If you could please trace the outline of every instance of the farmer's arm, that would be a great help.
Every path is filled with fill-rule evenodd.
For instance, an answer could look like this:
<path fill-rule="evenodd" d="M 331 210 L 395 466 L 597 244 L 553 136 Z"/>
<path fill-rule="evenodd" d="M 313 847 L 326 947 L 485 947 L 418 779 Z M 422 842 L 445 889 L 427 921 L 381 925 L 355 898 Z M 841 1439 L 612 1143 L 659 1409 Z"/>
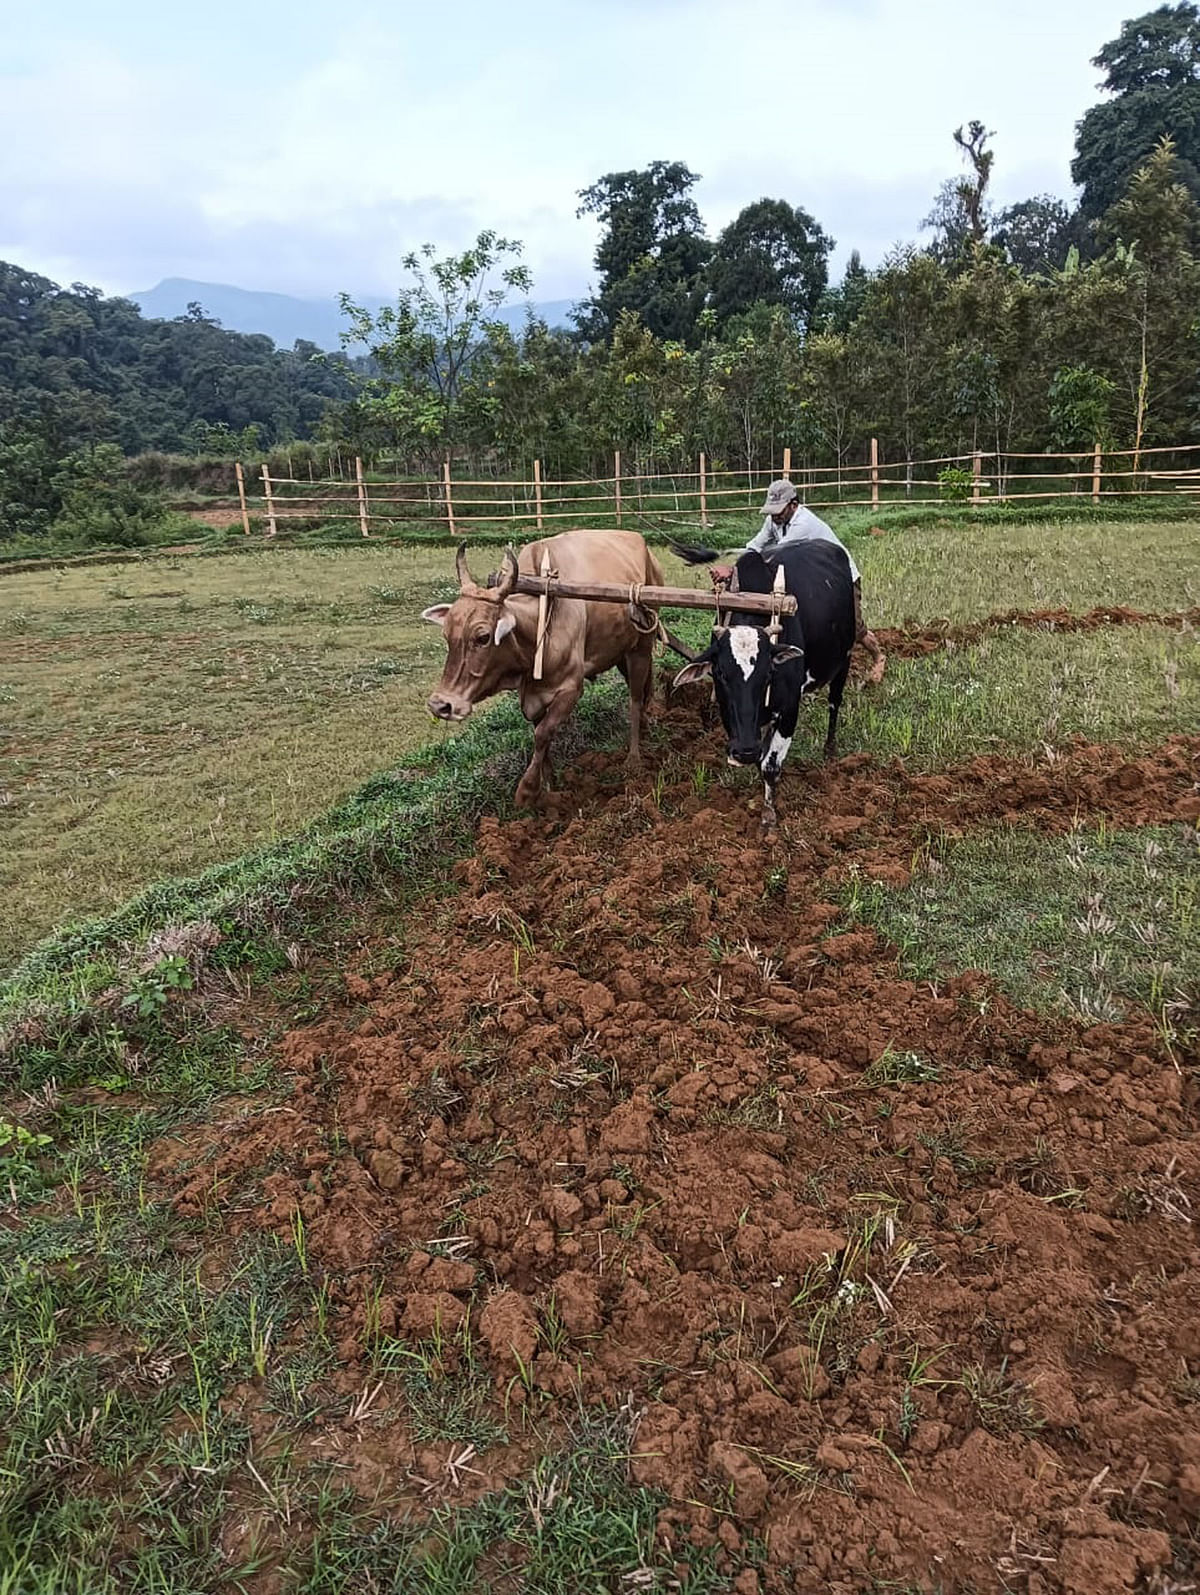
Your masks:
<path fill-rule="evenodd" d="M 762 553 L 771 545 L 773 529 L 771 519 L 766 517 L 760 530 L 739 552 L 752 551 Z"/>

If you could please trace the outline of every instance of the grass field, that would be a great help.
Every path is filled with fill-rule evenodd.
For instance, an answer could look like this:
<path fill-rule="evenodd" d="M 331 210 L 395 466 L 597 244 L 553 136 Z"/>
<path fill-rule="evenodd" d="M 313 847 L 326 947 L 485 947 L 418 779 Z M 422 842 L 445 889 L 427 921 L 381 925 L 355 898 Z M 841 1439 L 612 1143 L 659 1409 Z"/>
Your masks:
<path fill-rule="evenodd" d="M 162 876 L 184 875 L 297 831 L 372 774 L 402 761 L 406 749 L 447 735 L 423 709 L 443 657 L 440 635 L 417 619 L 421 608 L 453 593 L 449 549 L 294 550 L 270 556 L 158 559 L 137 565 L 19 573 L 0 580 L 0 709 L 4 733 L 0 796 L 0 970 L 65 919 L 102 913 Z M 1177 633 L 1150 628 L 1081 639 L 1000 636 L 944 660 L 896 665 L 883 688 L 845 721 L 845 747 L 928 758 L 1050 739 L 1066 721 L 1095 736 L 1145 739 L 1195 722 L 1197 649 Z M 1077 612 L 1105 602 L 1170 612 L 1200 603 L 1200 564 L 1193 528 L 1186 523 L 1104 524 L 1057 529 L 1043 525 L 898 532 L 852 540 L 864 575 L 868 616 L 877 623 L 972 620 L 1006 609 L 1062 606 Z M 667 553 L 669 580 L 699 581 Z"/>
<path fill-rule="evenodd" d="M 0 1057 L 0 1595 L 359 1595 L 564 1595 L 635 1590 L 711 1595 L 806 1587 L 776 1555 L 743 1490 L 799 1504 L 815 1525 L 793 1543 L 847 1550 L 862 1516 L 930 1509 L 881 1561 L 836 1569 L 845 1589 L 988 1588 L 941 1565 L 986 1528 L 989 1578 L 1020 1512 L 1051 1529 L 1103 1468 L 1114 1484 L 1089 1511 L 1116 1535 L 1154 1528 L 1173 1487 L 1155 1452 L 1160 1432 L 1187 1457 L 1200 1365 L 1137 1345 L 1190 1315 L 1177 1281 L 1200 1276 L 1185 1187 L 1196 1170 L 1182 1098 L 1200 1072 L 1195 1001 L 1200 865 L 1194 822 L 1113 828 L 1104 778 L 1080 811 L 1068 776 L 1058 826 L 1014 826 L 1003 794 L 963 833 L 944 797 L 889 819 L 905 783 L 975 753 L 1011 754 L 1051 790 L 1076 737 L 1149 749 L 1200 720 L 1196 633 L 1148 623 L 1079 633 L 1003 629 L 921 659 L 894 659 L 882 688 L 849 699 L 843 745 L 882 762 L 803 776 L 824 710 L 793 750 L 782 853 L 762 854 L 742 781 L 674 718 L 631 791 L 614 760 L 568 823 L 471 828 L 474 813 L 504 807 L 515 733 L 510 713 L 457 735 L 414 775 L 388 774 L 432 729 L 422 707 L 443 646 L 413 615 L 450 589 L 451 552 L 353 549 L 0 577 L 0 701 L 6 733 L 3 963 L 69 915 L 103 910 L 138 888 L 324 820 L 276 860 L 281 901 L 306 861 L 348 869 L 395 817 L 409 875 L 369 894 L 308 893 L 289 922 L 236 916 L 196 988 L 186 946 L 122 971 L 125 995 L 71 1023 L 17 1026 Z M 1121 603 L 1171 613 L 1198 602 L 1200 562 L 1189 527 L 1071 527 L 1071 560 L 1046 526 L 856 537 L 871 620 L 966 622 L 1003 610 Z M 658 963 L 685 1047 L 641 1046 L 619 1011 L 531 1044 L 504 1020 L 586 980 L 632 989 Z M 655 1411 L 705 1390 L 740 1444 L 700 1448 L 699 1477 L 653 1473 Z M 530 1278 L 530 1347 L 509 1364 L 478 1327 L 513 1260 L 487 1233 L 510 1213 Z M 804 1234 L 849 1238 L 835 1271 L 760 1259 L 753 1221 L 786 1197 Z M 1129 1017 L 1094 1085 L 1080 1052 L 1047 1080 L 1026 1060 L 1032 1035 Z M 711 1263 L 694 1251 L 716 1221 L 689 1216 L 685 1261 L 670 1215 L 740 1178 L 749 1146 L 767 1183 L 729 1200 Z M 583 1240 L 604 1245 L 606 1344 L 577 1312 Z M 714 1295 L 690 1350 L 665 1331 L 685 1271 Z M 58 989 L 94 996 L 117 965 L 85 984 L 85 947 L 63 941 L 47 966 Z M 97 943 L 209 912 L 163 888 L 140 925 L 96 930 Z M 1154 1565 L 1163 1591 L 1194 1583 L 1197 1542 L 1181 1531 Z M 1018 1345 L 1043 1369 L 1071 1369 L 1081 1411 L 1060 1426 L 1063 1386 L 1012 1372 Z M 945 1470 L 984 1466 L 1001 1457 L 944 1531 Z M 611 1134 L 634 1094 L 657 1114 L 653 1153 Z M 809 1349 L 807 1385 L 779 1401 L 778 1337 Z M 596 1372 L 631 1320 L 645 1338 L 611 1390 Z M 448 878 L 453 855 L 476 844 L 486 900 Z M 595 694 L 584 739 L 613 735 L 617 694 Z M 1034 1014 L 1003 1013 L 991 991 L 945 984 L 969 967 Z M 585 1225 L 580 1133 L 607 1202 Z M 1023 1226 L 1019 1253 L 986 1229 L 1006 1204 Z M 1109 1438 L 1117 1404 L 1143 1426 L 1119 1455 Z M 837 1064 L 836 1090 L 803 1079 L 815 1048 Z M 939 1568 L 919 1577 L 885 1560 L 933 1548 Z M 695 1143 L 711 1161 L 685 1186 L 667 1186 Z M 242 861 L 229 877 L 252 898 L 264 876 Z M 661 1516 L 670 1498 L 680 1524 L 668 1551 Z M 1044 1260 L 1070 1253 L 1068 1289 Z M 550 1189 L 563 1222 L 534 1219 Z M 789 1034 L 797 1013 L 825 1042 Z M 1168 780 L 1149 772 L 1146 813 Z"/>

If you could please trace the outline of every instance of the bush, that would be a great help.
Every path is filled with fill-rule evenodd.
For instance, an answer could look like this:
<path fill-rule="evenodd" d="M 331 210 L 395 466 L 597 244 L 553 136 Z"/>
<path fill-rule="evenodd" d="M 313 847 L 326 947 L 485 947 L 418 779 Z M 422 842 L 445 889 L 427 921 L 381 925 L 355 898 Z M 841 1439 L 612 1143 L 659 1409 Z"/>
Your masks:
<path fill-rule="evenodd" d="M 937 472 L 941 498 L 946 501 L 959 503 L 967 501 L 971 495 L 974 483 L 973 472 L 962 467 L 948 466 Z"/>
<path fill-rule="evenodd" d="M 105 443 L 65 457 L 50 484 L 61 500 L 61 508 L 50 531 L 56 541 L 66 544 L 101 544 L 107 546 L 134 547 L 153 542 L 161 535 L 167 521 L 167 511 L 159 496 L 137 487 L 127 475 L 120 449 Z"/>

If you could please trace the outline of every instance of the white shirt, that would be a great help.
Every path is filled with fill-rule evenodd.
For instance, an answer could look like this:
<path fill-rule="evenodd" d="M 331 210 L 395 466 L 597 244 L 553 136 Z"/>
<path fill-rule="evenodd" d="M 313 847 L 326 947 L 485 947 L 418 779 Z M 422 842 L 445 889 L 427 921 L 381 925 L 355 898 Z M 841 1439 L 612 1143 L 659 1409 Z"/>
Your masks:
<path fill-rule="evenodd" d="M 860 573 L 852 557 L 830 527 L 806 507 L 798 504 L 786 528 L 780 529 L 769 515 L 758 533 L 745 547 L 761 554 L 772 554 L 783 548 L 811 540 L 831 542 L 847 553 L 853 582 L 860 581 Z"/>

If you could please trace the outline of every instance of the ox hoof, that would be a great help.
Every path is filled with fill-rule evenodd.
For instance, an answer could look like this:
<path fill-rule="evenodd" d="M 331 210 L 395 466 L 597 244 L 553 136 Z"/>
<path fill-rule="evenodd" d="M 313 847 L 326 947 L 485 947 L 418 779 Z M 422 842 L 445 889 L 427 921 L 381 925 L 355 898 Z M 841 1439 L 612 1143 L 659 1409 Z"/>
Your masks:
<path fill-rule="evenodd" d="M 526 787 L 523 782 L 517 789 L 515 796 L 515 803 L 518 808 L 535 809 L 540 792 L 540 786 L 532 787 Z"/>

